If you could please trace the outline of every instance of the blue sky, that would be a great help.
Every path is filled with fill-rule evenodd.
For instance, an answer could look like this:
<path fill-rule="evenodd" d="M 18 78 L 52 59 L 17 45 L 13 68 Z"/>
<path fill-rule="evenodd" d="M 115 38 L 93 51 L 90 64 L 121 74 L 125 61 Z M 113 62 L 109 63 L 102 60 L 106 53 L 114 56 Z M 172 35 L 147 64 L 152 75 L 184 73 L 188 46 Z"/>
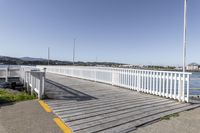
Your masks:
<path fill-rule="evenodd" d="M 72 60 L 73 39 L 76 38 L 76 60 L 85 61 L 95 61 L 97 56 L 98 61 L 110 61 L 134 64 L 174 65 L 182 65 L 183 17 L 183 0 L 0 0 L 0 55 L 4 55 L 18 57 L 22 57 L 26 56 L 47 58 L 47 47 L 51 48 L 51 59 Z M 200 63 L 200 56 L 199 52 L 200 48 L 200 0 L 188 0 L 188 30 L 187 63 L 194 62 Z"/>

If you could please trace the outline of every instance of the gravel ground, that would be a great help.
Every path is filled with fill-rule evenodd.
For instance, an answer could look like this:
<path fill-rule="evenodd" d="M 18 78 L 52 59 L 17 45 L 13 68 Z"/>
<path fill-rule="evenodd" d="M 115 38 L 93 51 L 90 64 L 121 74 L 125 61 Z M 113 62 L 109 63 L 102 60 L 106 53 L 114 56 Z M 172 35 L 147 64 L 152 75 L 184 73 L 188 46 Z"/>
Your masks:
<path fill-rule="evenodd" d="M 29 101 L 19 102 L 12 105 L 6 105 L 8 106 L 2 105 L 0 105 L 0 133 L 62 133 L 62 132 L 58 126 L 57 126 L 53 120 L 54 116 L 55 117 L 52 113 L 48 113 L 43 110 L 43 109 L 39 104 L 37 100 L 33 100 Z"/>

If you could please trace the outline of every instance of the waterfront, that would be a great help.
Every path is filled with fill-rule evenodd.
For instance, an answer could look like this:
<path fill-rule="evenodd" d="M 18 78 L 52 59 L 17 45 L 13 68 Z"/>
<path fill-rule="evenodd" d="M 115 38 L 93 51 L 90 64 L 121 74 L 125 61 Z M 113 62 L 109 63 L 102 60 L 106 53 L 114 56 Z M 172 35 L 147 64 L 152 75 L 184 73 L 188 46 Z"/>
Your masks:
<path fill-rule="evenodd" d="M 196 95 L 200 96 L 200 72 L 192 72 L 192 74 L 190 76 L 190 95 Z M 0 68 L 5 68 L 9 66 L 11 68 L 18 68 L 21 66 L 19 65 L 0 65 Z"/>
<path fill-rule="evenodd" d="M 190 94 L 193 95 L 200 95 L 200 72 L 193 72 L 190 79 Z"/>

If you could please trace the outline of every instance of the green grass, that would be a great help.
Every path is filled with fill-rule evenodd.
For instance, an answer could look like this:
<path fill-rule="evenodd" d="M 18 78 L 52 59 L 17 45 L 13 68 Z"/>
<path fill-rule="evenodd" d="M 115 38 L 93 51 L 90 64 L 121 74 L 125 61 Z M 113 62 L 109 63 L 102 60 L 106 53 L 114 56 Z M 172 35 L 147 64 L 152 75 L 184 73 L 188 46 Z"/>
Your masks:
<path fill-rule="evenodd" d="M 35 99 L 35 96 L 30 95 L 24 92 L 16 92 L 14 93 L 7 90 L 0 89 L 0 104 L 5 103 L 15 102 L 29 100 Z"/>
<path fill-rule="evenodd" d="M 200 88 L 190 88 L 193 90 L 200 90 Z"/>
<path fill-rule="evenodd" d="M 159 118 L 162 120 L 170 120 L 170 118 L 178 117 L 180 115 L 178 113 L 174 113 L 174 114 L 169 115 Z"/>

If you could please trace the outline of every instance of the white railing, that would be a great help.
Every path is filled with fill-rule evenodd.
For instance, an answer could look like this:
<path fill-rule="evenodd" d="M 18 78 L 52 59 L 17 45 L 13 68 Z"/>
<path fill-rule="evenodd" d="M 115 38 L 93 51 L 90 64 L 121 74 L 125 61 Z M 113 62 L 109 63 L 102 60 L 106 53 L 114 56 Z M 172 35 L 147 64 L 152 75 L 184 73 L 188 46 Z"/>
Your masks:
<path fill-rule="evenodd" d="M 45 76 L 45 72 L 38 69 L 34 67 L 23 66 L 22 68 L 21 66 L 21 75 L 20 77 L 21 81 L 27 89 L 27 91 L 30 91 L 33 96 L 33 93 L 36 92 L 38 96 L 38 99 L 42 99 L 42 98 L 44 94 L 44 88 Z"/>
<path fill-rule="evenodd" d="M 37 67 L 31 66 L 14 66 L 10 65 L 2 68 L 0 68 L 0 78 L 5 79 L 6 82 L 9 82 L 8 78 L 20 78 L 20 81 L 25 85 L 23 86 L 27 88 L 27 91 L 31 91 L 31 93 L 32 95 L 35 91 L 37 94 L 39 99 L 41 99 L 43 97 L 44 93 L 44 88 L 45 76 L 45 72 L 36 68 Z"/>
<path fill-rule="evenodd" d="M 100 67 L 93 67 L 71 66 L 37 66 L 37 68 L 44 69 L 42 68 L 47 68 L 47 72 L 57 74 L 79 78 L 84 79 L 110 84 L 121 87 L 127 88 L 141 92 L 143 92 L 164 97 L 169 98 L 176 99 L 180 101 L 187 102 L 189 102 L 189 89 L 190 75 L 191 73 L 176 72 L 170 71 L 157 71 L 151 70 L 129 69 L 122 68 Z"/>
<path fill-rule="evenodd" d="M 14 68 L 14 67 L 9 68 L 11 67 L 7 67 L 3 68 L 0 68 L 0 78 L 4 78 L 6 82 L 8 82 L 8 78 L 13 77 L 11 78 L 15 77 L 19 77 L 20 75 L 20 68 L 18 67 Z"/>

